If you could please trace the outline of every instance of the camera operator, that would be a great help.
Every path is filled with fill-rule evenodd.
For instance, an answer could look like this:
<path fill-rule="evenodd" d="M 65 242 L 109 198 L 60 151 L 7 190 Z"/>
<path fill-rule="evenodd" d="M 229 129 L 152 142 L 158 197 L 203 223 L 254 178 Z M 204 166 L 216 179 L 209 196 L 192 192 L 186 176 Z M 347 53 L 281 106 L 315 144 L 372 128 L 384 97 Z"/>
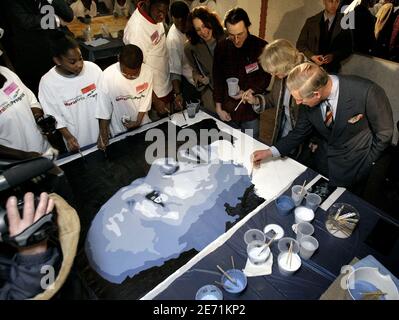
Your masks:
<path fill-rule="evenodd" d="M 11 257 L 4 255 L 3 251 L 0 255 L 0 299 L 24 299 L 31 298 L 43 291 L 41 282 L 44 275 L 42 272 L 42 266 L 50 266 L 57 270 L 61 259 L 60 254 L 57 248 L 47 246 L 47 240 L 43 241 L 28 247 L 18 248 L 18 253 Z M 38 206 L 35 209 L 33 193 L 27 192 L 24 197 L 24 204 L 22 218 L 17 206 L 17 198 L 13 196 L 8 198 L 6 205 L 7 215 L 9 226 L 9 233 L 10 237 L 16 236 L 25 230 L 45 215 L 51 212 L 54 207 L 54 200 L 49 198 L 47 193 L 41 193 Z"/>

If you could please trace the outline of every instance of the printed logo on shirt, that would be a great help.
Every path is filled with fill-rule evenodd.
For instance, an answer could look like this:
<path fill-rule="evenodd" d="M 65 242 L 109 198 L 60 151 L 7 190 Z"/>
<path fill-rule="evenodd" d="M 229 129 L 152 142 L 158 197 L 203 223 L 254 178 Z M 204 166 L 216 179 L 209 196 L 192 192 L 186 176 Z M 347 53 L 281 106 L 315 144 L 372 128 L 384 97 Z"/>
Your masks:
<path fill-rule="evenodd" d="M 148 82 L 146 82 L 137 86 L 136 87 L 136 93 L 139 94 L 145 91 L 149 86 Z"/>
<path fill-rule="evenodd" d="M 96 89 L 96 87 L 95 83 L 93 83 L 88 86 L 82 89 L 81 90 L 82 94 L 85 94 Z"/>
<path fill-rule="evenodd" d="M 151 41 L 153 45 L 156 45 L 161 41 L 162 37 L 165 33 L 163 33 L 160 35 L 158 31 L 155 31 L 151 36 Z"/>
<path fill-rule="evenodd" d="M 128 95 L 122 96 L 118 96 L 115 98 L 116 102 L 122 101 L 133 100 L 140 100 L 140 99 L 145 97 L 145 95 L 143 94 L 141 94 L 137 96 Z"/>
<path fill-rule="evenodd" d="M 249 74 L 258 70 L 259 70 L 259 66 L 257 62 L 250 64 L 246 66 L 245 67 L 246 73 Z"/>
<path fill-rule="evenodd" d="M 9 108 L 13 105 L 19 102 L 25 97 L 25 93 L 23 92 L 17 97 L 16 98 L 14 94 L 14 98 L 10 101 L 8 102 L 4 102 L 0 107 L 0 115 L 6 111 Z M 20 90 L 16 91 L 19 92 Z"/>
<path fill-rule="evenodd" d="M 13 93 L 18 87 L 18 85 L 14 82 L 11 83 L 11 84 L 6 87 L 3 91 L 7 96 L 10 96 L 12 92 Z"/>

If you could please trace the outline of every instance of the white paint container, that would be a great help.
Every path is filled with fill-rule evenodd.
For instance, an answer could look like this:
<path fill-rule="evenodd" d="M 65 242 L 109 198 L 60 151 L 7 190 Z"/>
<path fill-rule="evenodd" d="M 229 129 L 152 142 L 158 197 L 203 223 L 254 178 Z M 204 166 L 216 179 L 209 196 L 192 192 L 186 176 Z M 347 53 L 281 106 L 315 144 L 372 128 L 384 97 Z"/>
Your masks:
<path fill-rule="evenodd" d="M 260 265 L 266 262 L 268 258 L 270 255 L 270 248 L 268 247 L 265 248 L 265 244 L 259 241 L 253 241 L 248 245 L 247 250 L 248 257 L 251 262 L 255 265 Z"/>
<path fill-rule="evenodd" d="M 303 222 L 308 222 L 310 223 L 314 218 L 314 211 L 308 208 L 303 206 L 300 206 L 295 209 L 295 223 L 297 224 Z"/>
<path fill-rule="evenodd" d="M 282 275 L 289 276 L 294 274 L 301 266 L 301 260 L 298 254 L 292 253 L 291 256 L 291 261 L 287 260 L 288 258 L 288 252 L 283 252 L 279 254 L 278 259 L 278 264 L 279 270 Z"/>

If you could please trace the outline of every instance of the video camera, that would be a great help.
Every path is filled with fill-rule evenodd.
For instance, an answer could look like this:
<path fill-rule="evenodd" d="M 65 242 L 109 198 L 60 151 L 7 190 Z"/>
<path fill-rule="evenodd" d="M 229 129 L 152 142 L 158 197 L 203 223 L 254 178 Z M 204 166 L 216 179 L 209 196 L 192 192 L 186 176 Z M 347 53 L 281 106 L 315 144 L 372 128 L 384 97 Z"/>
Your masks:
<path fill-rule="evenodd" d="M 42 134 L 45 135 L 54 134 L 56 131 L 56 120 L 53 116 L 49 115 L 44 115 L 36 119 L 36 122 L 40 129 Z"/>
<path fill-rule="evenodd" d="M 11 245 L 15 247 L 27 247 L 38 243 L 48 238 L 57 229 L 56 220 L 56 213 L 55 209 L 41 218 L 16 236 L 10 237 L 9 232 L 9 225 L 5 205 L 7 200 L 11 195 L 15 195 L 18 200 L 17 204 L 21 218 L 23 213 L 23 197 L 26 192 L 33 191 L 37 194 L 43 192 L 51 192 L 53 177 L 47 172 L 55 167 L 54 163 L 49 159 L 42 157 L 32 159 L 12 162 L 0 160 L 0 241 Z M 38 204 L 37 196 L 35 199 L 35 209 Z M 62 171 L 56 175 L 63 175 Z"/>

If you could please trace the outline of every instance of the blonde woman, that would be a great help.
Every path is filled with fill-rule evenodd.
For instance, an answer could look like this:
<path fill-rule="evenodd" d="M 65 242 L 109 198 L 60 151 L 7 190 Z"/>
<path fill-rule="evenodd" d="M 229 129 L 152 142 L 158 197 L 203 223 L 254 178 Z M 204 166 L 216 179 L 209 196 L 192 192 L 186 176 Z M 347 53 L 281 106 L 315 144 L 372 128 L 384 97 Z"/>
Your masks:
<path fill-rule="evenodd" d="M 279 39 L 272 42 L 266 46 L 259 58 L 259 62 L 264 70 L 274 76 L 274 82 L 270 93 L 266 94 L 254 94 L 252 89 L 247 90 L 243 95 L 243 100 L 253 105 L 253 110 L 258 113 L 262 113 L 265 109 L 276 108 L 275 118 L 271 142 L 271 145 L 275 143 L 281 138 L 287 135 L 295 126 L 298 113 L 298 107 L 295 101 L 292 97 L 286 86 L 286 79 L 289 72 L 296 66 L 302 63 L 306 60 L 305 56 L 296 49 L 288 40 L 283 39 Z"/>

